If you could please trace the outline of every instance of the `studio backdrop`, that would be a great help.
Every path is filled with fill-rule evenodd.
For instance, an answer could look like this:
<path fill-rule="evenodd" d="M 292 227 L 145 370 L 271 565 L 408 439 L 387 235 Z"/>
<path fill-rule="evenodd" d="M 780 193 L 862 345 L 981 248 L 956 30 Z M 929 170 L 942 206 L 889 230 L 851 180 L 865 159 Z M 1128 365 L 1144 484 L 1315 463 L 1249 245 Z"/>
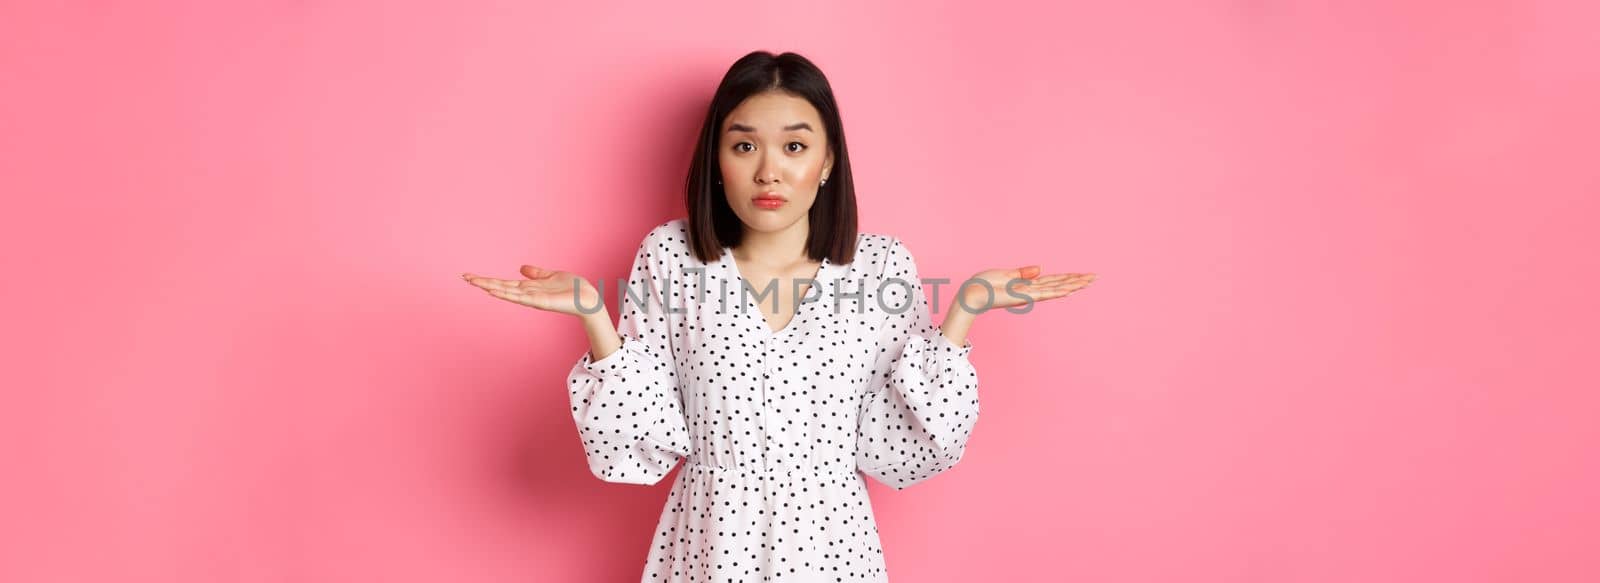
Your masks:
<path fill-rule="evenodd" d="M 0 2 L 0 175 L 4 329 L 0 581 L 341 582 L 637 581 L 668 487 L 602 483 L 587 468 L 562 381 L 589 345 L 575 319 L 498 302 L 461 284 L 462 271 L 509 278 L 530 263 L 615 282 L 650 228 L 682 215 L 685 173 L 707 102 L 728 65 L 750 50 L 797 51 L 828 72 L 847 128 L 863 232 L 893 234 L 914 250 L 924 277 L 959 279 L 981 269 L 1038 263 L 1048 272 L 1096 272 L 1094 287 L 1026 314 L 986 314 L 970 331 L 984 412 L 959 466 L 902 492 L 870 483 L 889 572 L 895 581 L 1271 582 L 1600 581 L 1600 375 L 1596 375 L 1600 101 L 1600 12 L 1593 3 L 1553 1 L 1406 2 L 1216 1 L 1192 2 L 59 2 Z"/>

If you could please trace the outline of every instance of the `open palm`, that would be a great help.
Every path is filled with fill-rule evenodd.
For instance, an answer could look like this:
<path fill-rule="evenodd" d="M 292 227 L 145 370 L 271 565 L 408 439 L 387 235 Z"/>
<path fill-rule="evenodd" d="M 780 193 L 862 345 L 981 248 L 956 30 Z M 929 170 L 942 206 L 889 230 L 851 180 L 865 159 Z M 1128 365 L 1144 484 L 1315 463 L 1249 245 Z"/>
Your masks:
<path fill-rule="evenodd" d="M 967 284 L 962 289 L 962 305 L 981 311 L 996 308 L 1004 308 L 1053 299 L 1067 296 L 1087 286 L 1098 277 L 1093 273 L 1061 273 L 1040 276 L 1040 266 L 1032 265 L 1014 269 L 989 269 L 971 276 L 969 280 L 981 280 L 988 283 L 993 292 L 992 299 L 988 290 L 981 284 Z M 1013 280 L 1019 280 L 1008 290 L 1007 283 Z"/>
<path fill-rule="evenodd" d="M 479 276 L 469 273 L 462 273 L 463 279 L 495 296 L 508 301 L 542 310 L 574 315 L 582 315 L 578 308 L 578 301 L 591 310 L 600 302 L 600 294 L 592 284 L 578 275 L 565 271 L 548 270 L 524 264 L 519 270 L 526 279 L 499 279 Z"/>

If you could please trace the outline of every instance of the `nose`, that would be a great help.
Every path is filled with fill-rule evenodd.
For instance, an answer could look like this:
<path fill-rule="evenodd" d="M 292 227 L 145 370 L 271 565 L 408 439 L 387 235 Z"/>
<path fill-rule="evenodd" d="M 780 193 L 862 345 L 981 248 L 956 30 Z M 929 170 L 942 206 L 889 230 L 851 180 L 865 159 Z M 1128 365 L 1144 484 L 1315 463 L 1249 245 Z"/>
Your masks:
<path fill-rule="evenodd" d="M 778 181 L 778 171 L 779 163 L 768 156 L 762 156 L 762 162 L 760 166 L 757 170 L 756 177 L 758 184 L 766 185 Z"/>

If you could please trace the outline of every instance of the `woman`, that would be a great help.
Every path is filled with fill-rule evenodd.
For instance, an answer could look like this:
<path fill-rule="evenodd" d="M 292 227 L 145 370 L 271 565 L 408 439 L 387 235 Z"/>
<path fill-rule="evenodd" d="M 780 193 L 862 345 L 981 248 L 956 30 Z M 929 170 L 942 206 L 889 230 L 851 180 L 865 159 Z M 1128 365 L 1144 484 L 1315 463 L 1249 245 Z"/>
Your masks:
<path fill-rule="evenodd" d="M 573 414 L 592 473 L 609 482 L 656 484 L 684 458 L 655 533 L 642 581 L 887 581 L 884 560 L 862 473 L 898 490 L 930 478 L 959 462 L 978 414 L 977 380 L 966 335 L 976 316 L 989 310 L 1061 297 L 1090 284 L 1094 274 L 1039 275 L 1038 266 L 980 271 L 957 291 L 941 327 L 933 327 L 913 256 L 896 237 L 857 232 L 855 196 L 839 111 L 824 75 L 799 54 L 754 52 L 734 63 L 713 95 L 687 179 L 687 215 L 651 229 L 638 248 L 614 328 L 597 287 L 575 274 L 523 265 L 524 281 L 463 276 L 502 300 L 581 317 L 591 345 L 567 376 Z"/>

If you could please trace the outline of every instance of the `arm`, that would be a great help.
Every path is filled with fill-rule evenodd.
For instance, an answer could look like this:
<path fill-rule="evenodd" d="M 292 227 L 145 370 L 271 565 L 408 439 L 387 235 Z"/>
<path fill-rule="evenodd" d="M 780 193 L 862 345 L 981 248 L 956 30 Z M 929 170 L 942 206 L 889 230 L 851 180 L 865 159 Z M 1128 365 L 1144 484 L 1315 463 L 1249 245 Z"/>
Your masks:
<path fill-rule="evenodd" d="M 604 310 L 584 317 L 583 323 L 590 340 L 590 351 L 583 354 L 567 378 L 573 415 L 591 472 L 603 481 L 636 484 L 657 484 L 680 459 L 690 454 L 687 426 L 683 415 L 675 360 L 672 352 L 669 315 L 661 304 L 661 295 L 667 288 L 669 271 L 656 255 L 659 231 L 652 231 L 640 246 L 628 281 L 634 293 L 623 293 L 620 307 L 621 317 L 615 329 L 611 327 L 609 314 Z M 643 295 L 642 302 L 632 296 Z"/>
<path fill-rule="evenodd" d="M 903 280 L 907 285 L 891 284 L 882 288 L 885 296 L 880 302 L 891 309 L 909 302 L 910 307 L 898 314 L 888 313 L 878 333 L 876 364 L 871 388 L 862 401 L 858 418 L 857 467 L 866 474 L 900 491 L 953 467 L 960 460 L 979 413 L 976 372 L 967 357 L 973 346 L 968 342 L 958 346 L 948 334 L 933 326 L 913 257 L 899 240 L 892 242 L 883 277 Z M 965 328 L 956 331 L 965 342 Z"/>

